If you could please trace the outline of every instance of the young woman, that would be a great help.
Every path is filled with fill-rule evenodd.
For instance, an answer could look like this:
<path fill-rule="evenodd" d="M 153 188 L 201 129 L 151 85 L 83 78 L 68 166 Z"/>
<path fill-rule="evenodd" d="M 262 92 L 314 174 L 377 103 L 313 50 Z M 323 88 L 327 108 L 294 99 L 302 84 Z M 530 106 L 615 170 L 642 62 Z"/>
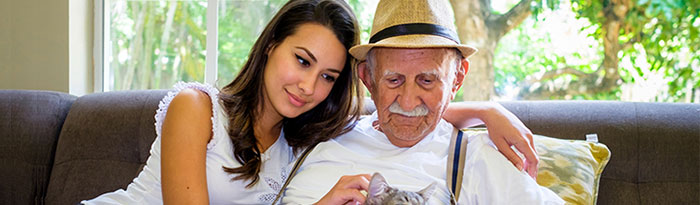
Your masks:
<path fill-rule="evenodd" d="M 362 94 L 352 59 L 346 50 L 359 42 L 358 24 L 349 6 L 342 0 L 290 0 L 271 20 L 253 47 L 247 62 L 235 80 L 220 91 L 211 86 L 195 83 L 180 83 L 162 100 L 156 115 L 156 127 L 157 137 L 152 146 L 149 158 L 143 170 L 126 189 L 104 194 L 85 203 L 154 204 L 160 203 L 197 204 L 271 204 L 289 174 L 290 164 L 294 163 L 300 150 L 319 142 L 327 140 L 350 130 L 360 114 Z M 448 120 L 459 122 L 460 128 L 469 124 L 470 120 L 479 118 L 488 124 L 509 123 L 504 129 L 500 129 L 501 141 L 527 142 L 528 131 L 517 118 L 501 107 L 491 105 L 485 106 L 462 104 L 449 110 L 455 116 Z M 459 116 L 459 112 L 478 114 Z"/>

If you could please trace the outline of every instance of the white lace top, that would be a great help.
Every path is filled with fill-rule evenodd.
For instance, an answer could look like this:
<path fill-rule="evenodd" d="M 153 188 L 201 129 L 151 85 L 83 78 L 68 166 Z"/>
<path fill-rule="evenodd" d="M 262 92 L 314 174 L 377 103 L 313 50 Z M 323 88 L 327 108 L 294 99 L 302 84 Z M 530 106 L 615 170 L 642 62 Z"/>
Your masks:
<path fill-rule="evenodd" d="M 260 175 L 260 179 L 251 189 L 244 188 L 250 181 L 230 180 L 236 176 L 223 171 L 223 166 L 233 168 L 242 166 L 239 162 L 235 160 L 233 153 L 233 145 L 227 133 L 228 118 L 222 107 L 218 95 L 218 90 L 210 85 L 195 83 L 182 83 L 175 84 L 175 89 L 167 94 L 161 101 L 155 116 L 155 127 L 157 136 L 151 147 L 150 155 L 143 170 L 128 186 L 126 190 L 121 189 L 101 195 L 94 199 L 80 202 L 86 204 L 162 204 L 160 168 L 160 155 L 161 127 L 166 115 L 169 104 L 179 91 L 188 88 L 200 90 L 208 94 L 212 102 L 212 126 L 213 136 L 207 146 L 206 161 L 206 173 L 210 204 L 271 204 L 288 175 L 288 170 L 295 161 L 295 157 L 282 132 L 277 141 L 261 155 L 262 162 Z"/>

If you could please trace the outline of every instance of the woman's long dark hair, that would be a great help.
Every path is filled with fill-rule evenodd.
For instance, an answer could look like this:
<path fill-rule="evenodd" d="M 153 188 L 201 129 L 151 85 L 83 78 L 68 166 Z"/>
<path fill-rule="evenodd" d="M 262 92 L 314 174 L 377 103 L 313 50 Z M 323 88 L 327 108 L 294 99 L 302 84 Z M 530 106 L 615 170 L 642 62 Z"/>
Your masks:
<path fill-rule="evenodd" d="M 258 181 L 261 164 L 260 152 L 254 135 L 253 124 L 255 119 L 260 116 L 258 106 L 264 101 L 263 90 L 263 75 L 268 56 L 266 54 L 269 49 L 282 42 L 289 36 L 295 33 L 299 26 L 306 23 L 320 24 L 333 31 L 338 40 L 343 44 L 346 50 L 359 43 L 359 27 L 355 16 L 347 3 L 342 0 L 289 0 L 280 10 L 268 24 L 254 45 L 246 63 L 236 78 L 229 84 L 222 89 L 220 96 L 229 118 L 229 124 L 228 133 L 233 143 L 235 159 L 243 165 L 235 168 L 223 167 L 226 172 L 239 175 L 231 180 L 252 180 L 246 187 L 250 187 Z M 285 138 L 293 148 L 295 153 L 306 147 L 332 138 L 351 130 L 361 111 L 362 94 L 358 83 L 355 66 L 356 62 L 354 58 L 346 52 L 346 61 L 343 68 L 328 97 L 314 108 L 294 118 L 285 118 L 282 122 Z"/>

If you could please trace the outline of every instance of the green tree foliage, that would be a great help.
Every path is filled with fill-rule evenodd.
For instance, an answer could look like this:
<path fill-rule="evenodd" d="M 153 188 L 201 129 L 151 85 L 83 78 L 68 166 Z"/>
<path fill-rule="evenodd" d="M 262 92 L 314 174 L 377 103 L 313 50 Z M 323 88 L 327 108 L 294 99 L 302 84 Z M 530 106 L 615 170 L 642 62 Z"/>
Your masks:
<path fill-rule="evenodd" d="M 220 1 L 219 7 L 219 27 L 218 42 L 219 46 L 218 67 L 218 78 L 217 83 L 218 87 L 222 87 L 231 82 L 238 73 L 247 60 L 250 50 L 260 34 L 269 21 L 287 0 L 270 0 L 268 1 Z"/>
<path fill-rule="evenodd" d="M 107 58 L 111 72 L 107 73 L 106 83 L 112 86 L 108 90 L 141 89 L 149 89 L 170 87 L 175 81 L 199 81 L 203 79 L 205 48 L 206 1 L 113 1 L 110 7 L 110 29 L 109 36 L 111 47 L 111 57 Z"/>
<path fill-rule="evenodd" d="M 700 90 L 700 57 L 697 53 L 700 42 L 697 37 L 700 21 L 698 14 L 700 10 L 700 4 L 697 0 L 633 1 L 614 0 L 596 1 L 574 0 L 563 9 L 569 9 L 574 12 L 576 20 L 586 22 L 579 32 L 589 36 L 588 47 L 573 53 L 559 53 L 554 48 L 558 45 L 551 45 L 553 36 L 538 32 L 539 25 L 546 17 L 532 15 L 536 21 L 528 21 L 525 26 L 520 27 L 502 41 L 496 54 L 496 91 L 502 95 L 520 89 L 517 97 L 528 99 L 594 99 L 617 100 L 648 91 L 653 96 L 640 100 L 678 102 L 697 102 L 697 94 Z M 662 85 L 648 85 L 660 82 Z M 569 42 L 573 44 L 584 42 Z"/>
<path fill-rule="evenodd" d="M 360 25 L 361 33 L 361 43 L 368 43 L 370 33 L 375 10 L 379 0 L 346 0 L 353 10 L 356 16 Z"/>
<path fill-rule="evenodd" d="M 218 75 L 217 86 L 222 87 L 232 81 L 246 61 L 251 48 L 266 25 L 287 0 L 269 0 L 265 1 L 220 1 L 219 7 L 219 40 Z M 364 43 L 368 39 L 373 13 L 377 0 L 348 0 L 348 2 L 356 13 L 361 26 L 363 41 Z"/>
<path fill-rule="evenodd" d="M 697 102 L 700 91 L 700 42 L 698 35 L 700 24 L 700 0 L 570 0 L 524 0 L 512 2 L 512 9 L 503 11 L 493 10 L 488 0 L 451 0 L 455 11 L 476 11 L 485 15 L 473 17 L 462 12 L 455 12 L 463 41 L 468 43 L 481 30 L 492 30 L 483 34 L 486 43 L 480 46 L 480 53 L 491 53 L 482 58 L 472 58 L 474 67 L 480 61 L 492 62 L 485 64 L 493 73 L 487 80 L 492 82 L 497 96 L 521 99 L 603 99 L 610 100 L 629 99 L 628 92 L 646 92 L 644 85 L 653 84 L 648 91 L 653 96 L 646 100 L 676 102 Z M 168 88 L 178 81 L 203 81 L 206 41 L 206 0 L 190 1 L 111 1 L 108 49 L 112 55 L 106 59 L 113 72 L 107 73 L 106 83 L 114 86 L 109 90 Z M 231 81 L 247 59 L 250 49 L 264 27 L 286 0 L 263 0 L 233 1 L 223 0 L 219 2 L 218 67 L 218 87 Z M 582 40 L 561 43 L 561 36 L 542 26 L 552 16 L 547 13 L 562 11 L 573 12 L 572 21 L 580 23 L 579 34 Z M 368 40 L 373 15 L 378 0 L 347 0 L 354 10 L 361 25 L 363 44 Z M 470 29 L 468 23 L 475 21 L 461 18 L 481 18 L 486 28 Z M 562 50 L 556 44 L 565 44 L 576 49 Z M 461 30 L 471 31 L 466 36 Z M 461 90 L 457 99 L 464 94 Z"/>
<path fill-rule="evenodd" d="M 110 90 L 170 88 L 176 81 L 203 81 L 206 52 L 206 24 L 207 2 L 203 0 L 195 1 L 115 1 L 110 5 L 111 15 L 110 38 L 112 39 L 110 69 L 108 84 L 114 85 Z M 232 81 L 246 61 L 250 50 L 267 23 L 287 0 L 248 0 L 242 1 L 220 0 L 219 4 L 218 19 L 218 63 L 217 86 L 221 87 Z M 349 2 L 358 13 L 359 20 L 362 24 L 364 40 L 368 37 L 374 6 L 366 2 L 376 3 L 377 0 L 349 0 Z"/>

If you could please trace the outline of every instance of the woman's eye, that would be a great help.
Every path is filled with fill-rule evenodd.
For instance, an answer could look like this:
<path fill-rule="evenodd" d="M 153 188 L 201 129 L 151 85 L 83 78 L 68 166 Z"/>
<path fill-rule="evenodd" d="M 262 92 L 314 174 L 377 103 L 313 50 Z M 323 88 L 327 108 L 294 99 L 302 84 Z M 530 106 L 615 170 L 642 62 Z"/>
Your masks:
<path fill-rule="evenodd" d="M 302 65 L 306 67 L 310 66 L 310 62 L 298 55 L 295 55 L 297 59 L 298 62 Z"/>
<path fill-rule="evenodd" d="M 298 55 L 295 54 L 296 57 L 298 62 L 302 65 L 306 67 L 310 66 L 310 65 L 309 61 L 306 60 Z"/>
<path fill-rule="evenodd" d="M 329 82 L 335 82 L 336 80 L 337 79 L 333 76 L 328 74 L 322 74 L 322 78 L 328 81 Z"/>

